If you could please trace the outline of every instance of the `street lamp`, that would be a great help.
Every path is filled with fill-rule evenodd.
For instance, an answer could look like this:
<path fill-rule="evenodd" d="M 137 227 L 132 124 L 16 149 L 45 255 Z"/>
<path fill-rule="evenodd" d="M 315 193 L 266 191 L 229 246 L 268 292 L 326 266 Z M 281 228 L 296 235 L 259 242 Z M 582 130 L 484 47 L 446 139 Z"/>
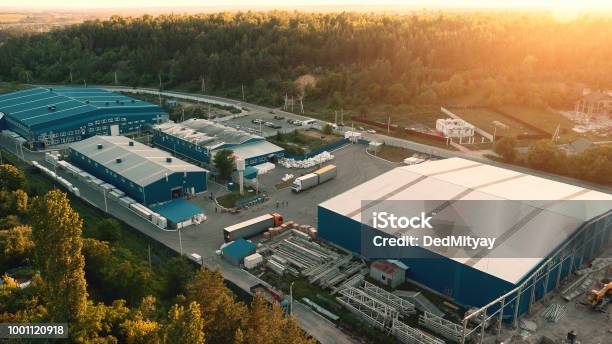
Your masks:
<path fill-rule="evenodd" d="M 292 290 L 294 282 L 293 280 L 290 284 L 290 299 L 289 310 L 289 314 L 292 315 L 293 309 L 293 295 Z"/>
<path fill-rule="evenodd" d="M 181 232 L 180 228 L 177 228 L 178 233 L 179 237 L 180 254 L 182 257 L 183 253 L 183 248 L 182 243 Z"/>

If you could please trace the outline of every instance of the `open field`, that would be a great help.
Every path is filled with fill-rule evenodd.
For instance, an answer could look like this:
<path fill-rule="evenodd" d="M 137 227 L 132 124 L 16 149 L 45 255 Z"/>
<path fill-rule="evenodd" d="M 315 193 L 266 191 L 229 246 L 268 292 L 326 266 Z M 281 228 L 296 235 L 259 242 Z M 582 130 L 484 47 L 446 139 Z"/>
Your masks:
<path fill-rule="evenodd" d="M 274 136 L 268 137 L 268 140 L 273 143 L 284 148 L 289 152 L 294 154 L 301 155 L 308 152 L 313 151 L 321 147 L 338 141 L 342 139 L 342 137 L 335 135 L 327 135 L 318 130 L 312 129 L 298 129 L 291 133 L 284 134 L 278 133 Z"/>
<path fill-rule="evenodd" d="M 395 147 L 386 145 L 382 145 L 382 146 L 375 155 L 381 158 L 393 162 L 401 162 L 405 159 L 412 156 L 416 152 L 411 150 L 398 147 Z"/>
<path fill-rule="evenodd" d="M 570 120 L 559 114 L 547 109 L 530 108 L 522 106 L 505 106 L 500 108 L 500 110 L 508 113 L 515 117 L 540 129 L 552 135 L 555 131 L 558 125 L 561 125 L 561 129 L 571 130 L 574 125 Z"/>
<path fill-rule="evenodd" d="M 449 109 L 454 113 L 466 121 L 491 134 L 496 130 L 496 136 L 513 136 L 529 134 L 537 134 L 537 132 L 510 118 L 492 110 L 486 109 Z"/>

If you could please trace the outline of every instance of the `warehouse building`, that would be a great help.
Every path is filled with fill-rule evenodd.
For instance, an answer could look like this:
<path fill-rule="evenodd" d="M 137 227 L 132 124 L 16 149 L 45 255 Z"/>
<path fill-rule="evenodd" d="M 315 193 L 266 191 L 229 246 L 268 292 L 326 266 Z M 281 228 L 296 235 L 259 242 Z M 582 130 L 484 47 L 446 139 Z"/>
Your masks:
<path fill-rule="evenodd" d="M 154 127 L 153 138 L 153 143 L 175 153 L 205 164 L 209 164 L 217 151 L 224 149 L 232 149 L 236 158 L 244 159 L 247 166 L 252 166 L 271 161 L 273 162 L 284 156 L 284 149 L 266 141 L 263 137 L 207 120 L 201 119 L 190 119 L 180 123 L 165 123 Z"/>
<path fill-rule="evenodd" d="M 73 164 L 123 191 L 130 197 L 142 204 L 146 205 L 162 203 L 188 195 L 193 195 L 207 191 L 207 171 L 194 165 L 173 157 L 167 152 L 150 147 L 122 136 L 95 136 L 70 145 L 70 158 Z"/>
<path fill-rule="evenodd" d="M 66 87 L 46 88 L 39 87 L 26 90 L 0 95 L 1 129 L 6 129 L 17 133 L 33 146 L 38 148 L 55 145 L 76 142 L 95 135 L 117 135 L 130 132 L 136 132 L 145 125 L 150 125 L 162 123 L 168 121 L 168 116 L 159 106 L 101 89 L 95 88 L 70 88 Z"/>
<path fill-rule="evenodd" d="M 463 305 L 481 307 L 509 293 L 514 293 L 505 306 L 504 318 L 516 318 L 527 311 L 533 303 L 555 288 L 574 271 L 591 260 L 609 243 L 612 230 L 612 195 L 515 171 L 458 158 L 450 158 L 416 165 L 399 167 L 320 204 L 318 208 L 318 233 L 320 238 L 325 239 L 368 259 L 396 258 L 408 267 L 407 278 L 427 288 L 448 296 Z M 438 237 L 449 236 L 448 228 L 467 228 L 475 237 L 495 237 L 498 241 L 493 250 L 480 250 L 470 257 L 455 249 L 417 246 L 371 250 L 371 233 L 387 238 L 395 238 L 422 231 Z M 373 208 L 380 214 L 386 203 L 395 211 L 420 211 L 441 220 L 440 224 L 450 223 L 451 227 L 434 225 L 433 229 L 409 229 L 396 232 L 372 228 L 382 228 L 370 221 Z M 504 202 L 496 211 L 489 211 L 487 204 L 495 205 Z"/>

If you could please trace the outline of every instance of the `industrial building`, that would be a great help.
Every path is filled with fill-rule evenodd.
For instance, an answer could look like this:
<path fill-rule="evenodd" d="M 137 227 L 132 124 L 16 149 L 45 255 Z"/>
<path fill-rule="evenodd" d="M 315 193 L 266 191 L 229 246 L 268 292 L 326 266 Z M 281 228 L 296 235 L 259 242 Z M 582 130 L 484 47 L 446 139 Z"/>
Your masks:
<path fill-rule="evenodd" d="M 47 88 L 38 87 L 31 89 L 0 95 L 0 127 L 17 133 L 33 146 L 41 148 L 48 146 L 74 142 L 96 135 L 117 135 L 130 132 L 136 132 L 145 125 L 150 125 L 162 123 L 168 121 L 168 116 L 159 106 L 98 88 L 75 88 L 61 87 Z"/>
<path fill-rule="evenodd" d="M 493 250 L 470 257 L 458 255 L 450 250 L 419 246 L 403 247 L 401 253 L 409 253 L 404 257 L 374 257 L 378 259 L 397 258 L 408 267 L 407 278 L 426 288 L 444 294 L 465 306 L 483 307 L 495 299 L 504 306 L 504 319 L 515 319 L 557 286 L 574 271 L 593 258 L 609 243 L 612 230 L 612 195 L 583 187 L 571 185 L 511 170 L 459 158 L 450 158 L 416 165 L 399 167 L 324 202 L 318 206 L 318 233 L 320 238 L 330 241 L 365 258 L 364 251 L 369 243 L 362 234 L 371 231 L 389 237 L 397 237 L 399 232 L 386 234 L 367 219 L 362 222 L 362 216 L 369 216 L 368 212 L 386 202 L 403 201 L 402 205 L 421 203 L 423 211 L 444 218 L 452 217 L 463 222 L 478 237 L 495 237 L 500 240 Z M 462 212 L 459 200 L 484 201 L 506 201 L 521 211 L 516 213 L 502 208 L 496 213 L 482 213 Z M 430 229 L 435 235 L 447 235 L 438 228 Z"/>
<path fill-rule="evenodd" d="M 72 163 L 82 169 L 116 187 L 138 202 L 145 205 L 162 203 L 188 195 L 192 195 L 207 191 L 207 170 L 173 157 L 167 152 L 150 147 L 122 136 L 95 136 L 70 145 L 70 158 Z"/>
<path fill-rule="evenodd" d="M 274 161 L 284 156 L 284 149 L 266 141 L 263 137 L 207 120 L 201 119 L 190 119 L 180 123 L 166 123 L 154 126 L 153 143 L 168 150 L 204 164 L 209 164 L 217 151 L 224 149 L 232 149 L 236 158 L 244 159 L 247 166 L 257 165 L 270 161 Z"/>

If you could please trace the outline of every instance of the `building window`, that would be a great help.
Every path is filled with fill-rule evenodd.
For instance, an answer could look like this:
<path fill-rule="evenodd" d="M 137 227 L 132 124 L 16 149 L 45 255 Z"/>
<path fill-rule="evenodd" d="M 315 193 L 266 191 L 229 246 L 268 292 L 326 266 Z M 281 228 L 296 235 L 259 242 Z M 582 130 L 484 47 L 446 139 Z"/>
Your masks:
<path fill-rule="evenodd" d="M 102 123 L 106 123 L 107 121 L 108 120 L 104 119 L 103 118 Z"/>
<path fill-rule="evenodd" d="M 97 125 L 101 124 L 100 123 L 100 120 L 96 120 L 95 123 Z"/>

